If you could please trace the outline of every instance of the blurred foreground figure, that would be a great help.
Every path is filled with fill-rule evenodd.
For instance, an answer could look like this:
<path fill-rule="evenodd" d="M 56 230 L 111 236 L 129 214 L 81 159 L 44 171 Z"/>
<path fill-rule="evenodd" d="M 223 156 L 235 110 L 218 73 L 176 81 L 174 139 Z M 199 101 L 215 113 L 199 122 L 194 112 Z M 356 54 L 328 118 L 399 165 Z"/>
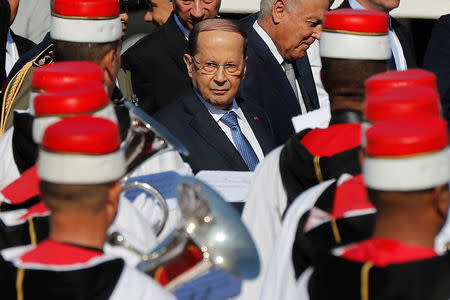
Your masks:
<path fill-rule="evenodd" d="M 375 218 L 375 226 L 371 237 L 356 244 L 335 249 L 330 253 L 316 253 L 312 268 L 307 269 L 297 281 L 298 297 L 304 299 L 329 299 L 333 297 L 344 299 L 448 299 L 450 295 L 449 274 L 450 257 L 447 253 L 441 256 L 433 249 L 435 237 L 446 221 L 449 207 L 449 178 L 448 137 L 447 124 L 443 119 L 434 117 L 418 117 L 408 119 L 383 121 L 375 124 L 366 133 L 367 145 L 365 151 L 363 170 L 364 179 L 367 186 L 369 199 L 376 209 Z"/>
<path fill-rule="evenodd" d="M 105 242 L 107 229 L 115 218 L 119 203 L 118 198 L 121 188 L 119 180 L 124 174 L 126 169 L 124 153 L 120 149 L 120 137 L 117 125 L 109 120 L 87 116 L 66 119 L 47 128 L 39 154 L 38 171 L 41 181 L 40 185 L 41 197 L 51 212 L 50 237 L 37 245 L 8 249 L 1 252 L 0 268 L 2 275 L 0 282 L 4 296 L 8 299 L 22 299 L 31 298 L 56 299 L 69 298 L 78 295 L 83 298 L 116 299 L 148 297 L 162 299 L 175 299 L 147 276 L 125 265 L 123 260 L 113 258 L 103 254 L 103 246 Z"/>

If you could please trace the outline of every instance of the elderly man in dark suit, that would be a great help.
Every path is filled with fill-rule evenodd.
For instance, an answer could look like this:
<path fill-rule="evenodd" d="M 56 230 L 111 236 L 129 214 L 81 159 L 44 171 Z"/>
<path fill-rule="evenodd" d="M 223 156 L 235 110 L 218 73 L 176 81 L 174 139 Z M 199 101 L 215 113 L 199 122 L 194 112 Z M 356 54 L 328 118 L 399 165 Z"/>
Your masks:
<path fill-rule="evenodd" d="M 194 27 L 189 36 L 189 49 L 184 58 L 188 73 L 192 80 L 192 88 L 183 96 L 157 113 L 154 117 L 168 128 L 189 150 L 190 155 L 183 159 L 190 164 L 194 173 L 203 170 L 218 170 L 253 171 L 257 164 L 274 146 L 270 124 L 263 110 L 252 103 L 235 96 L 246 71 L 246 35 L 237 24 L 231 21 L 222 19 L 210 19 L 202 22 Z"/>
<path fill-rule="evenodd" d="M 261 9 L 256 19 L 256 14 L 242 20 L 250 26 L 247 31 L 249 46 L 247 68 L 247 74 L 240 88 L 239 95 L 262 106 L 268 115 L 273 127 L 277 145 L 282 144 L 295 132 L 290 119 L 297 115 L 306 113 L 320 107 L 318 96 L 309 60 L 306 51 L 313 42 L 320 37 L 322 19 L 330 4 L 330 0 L 261 0 Z"/>
<path fill-rule="evenodd" d="M 133 91 L 139 100 L 139 104 L 148 114 L 153 114 L 172 101 L 183 95 L 190 87 L 190 79 L 183 61 L 183 55 L 187 52 L 188 43 L 187 39 L 190 30 L 200 21 L 216 17 L 220 6 L 221 0 L 212 0 L 208 1 L 198 0 L 187 1 L 179 0 L 173 0 L 174 11 L 165 24 L 160 27 L 157 31 L 142 39 L 123 54 L 122 59 L 122 68 L 130 71 Z"/>
<path fill-rule="evenodd" d="M 390 16 L 390 30 L 389 35 L 393 54 L 388 67 L 391 70 L 405 70 L 408 68 L 416 68 L 417 66 L 415 51 L 411 35 L 405 27 L 397 20 Z M 337 8 L 368 9 L 382 11 L 388 13 L 400 5 L 400 0 L 346 0 Z"/>

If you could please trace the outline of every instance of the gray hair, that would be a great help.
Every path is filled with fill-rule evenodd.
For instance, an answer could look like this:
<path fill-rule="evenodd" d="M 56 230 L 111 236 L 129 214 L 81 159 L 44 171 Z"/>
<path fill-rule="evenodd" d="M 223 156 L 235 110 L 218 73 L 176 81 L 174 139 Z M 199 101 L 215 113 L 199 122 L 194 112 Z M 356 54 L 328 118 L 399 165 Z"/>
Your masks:
<path fill-rule="evenodd" d="M 260 18 L 265 17 L 271 14 L 273 3 L 277 0 L 261 0 L 260 3 L 260 7 L 259 16 Z M 292 12 L 292 10 L 298 6 L 302 0 L 285 0 L 285 4 L 288 11 Z"/>

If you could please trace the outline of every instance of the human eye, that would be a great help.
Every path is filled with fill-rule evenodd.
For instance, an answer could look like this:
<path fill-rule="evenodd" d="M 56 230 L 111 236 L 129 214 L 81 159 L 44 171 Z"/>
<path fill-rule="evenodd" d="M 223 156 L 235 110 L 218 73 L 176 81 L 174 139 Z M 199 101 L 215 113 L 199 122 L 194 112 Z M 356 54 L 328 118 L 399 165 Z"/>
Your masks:
<path fill-rule="evenodd" d="M 308 20 L 308 22 L 309 23 L 311 27 L 316 27 L 322 24 L 322 21 L 321 20 L 317 20 L 312 19 Z"/>
<path fill-rule="evenodd" d="M 238 66 L 236 64 L 232 63 L 226 63 L 224 67 L 226 70 L 232 73 L 237 71 L 238 70 Z"/>
<path fill-rule="evenodd" d="M 213 71 L 217 69 L 218 69 L 218 64 L 214 62 L 206 62 L 204 65 L 204 69 L 207 71 Z"/>

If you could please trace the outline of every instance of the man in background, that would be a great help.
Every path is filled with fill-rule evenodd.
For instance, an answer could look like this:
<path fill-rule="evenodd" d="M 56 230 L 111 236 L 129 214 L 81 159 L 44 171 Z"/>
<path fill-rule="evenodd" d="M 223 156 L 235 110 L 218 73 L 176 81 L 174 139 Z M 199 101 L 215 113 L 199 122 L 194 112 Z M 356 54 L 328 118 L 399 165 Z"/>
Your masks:
<path fill-rule="evenodd" d="M 164 24 L 169 18 L 173 10 L 173 7 L 172 0 L 148 0 L 147 4 L 148 4 L 149 8 L 144 16 L 144 20 L 147 22 L 151 22 L 156 26 L 160 26 Z"/>
<path fill-rule="evenodd" d="M 190 79 L 183 59 L 188 47 L 188 36 L 194 25 L 205 19 L 216 18 L 220 6 L 221 0 L 204 1 L 200 0 L 189 1 L 173 0 L 173 6 L 174 10 L 165 24 L 152 34 L 143 38 L 122 55 L 122 68 L 130 71 L 133 91 L 139 101 L 139 106 L 149 114 L 153 114 L 174 100 L 180 97 L 190 89 Z"/>

